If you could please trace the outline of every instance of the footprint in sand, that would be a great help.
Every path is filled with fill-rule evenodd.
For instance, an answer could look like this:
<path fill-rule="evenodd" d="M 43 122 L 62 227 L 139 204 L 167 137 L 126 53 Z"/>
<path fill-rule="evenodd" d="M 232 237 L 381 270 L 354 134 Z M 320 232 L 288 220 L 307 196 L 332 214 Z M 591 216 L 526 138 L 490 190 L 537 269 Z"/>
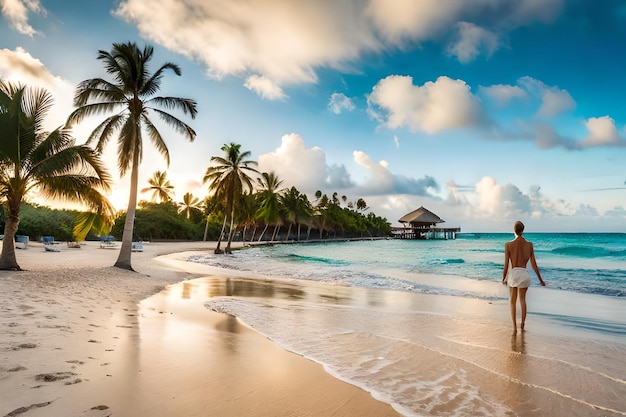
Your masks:
<path fill-rule="evenodd" d="M 78 375 L 72 372 L 56 372 L 54 373 L 39 374 L 35 376 L 35 379 L 39 381 L 50 382 L 71 378 L 73 376 L 74 376 Z"/>

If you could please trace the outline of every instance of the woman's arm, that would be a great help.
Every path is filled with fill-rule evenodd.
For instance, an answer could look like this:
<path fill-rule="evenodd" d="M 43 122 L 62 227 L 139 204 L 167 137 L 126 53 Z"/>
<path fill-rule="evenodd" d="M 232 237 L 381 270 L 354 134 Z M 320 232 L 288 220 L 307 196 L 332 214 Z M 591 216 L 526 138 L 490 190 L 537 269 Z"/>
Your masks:
<path fill-rule="evenodd" d="M 510 261 L 510 254 L 509 247 L 508 243 L 505 243 L 505 249 L 504 251 L 505 255 L 503 272 L 502 283 L 505 283 L 508 272 L 509 265 Z"/>
<path fill-rule="evenodd" d="M 531 258 L 530 256 L 531 265 L 537 276 L 539 280 L 541 285 L 544 286 L 546 285 L 541 276 L 536 260 L 534 253 L 533 245 L 531 243 Z"/>

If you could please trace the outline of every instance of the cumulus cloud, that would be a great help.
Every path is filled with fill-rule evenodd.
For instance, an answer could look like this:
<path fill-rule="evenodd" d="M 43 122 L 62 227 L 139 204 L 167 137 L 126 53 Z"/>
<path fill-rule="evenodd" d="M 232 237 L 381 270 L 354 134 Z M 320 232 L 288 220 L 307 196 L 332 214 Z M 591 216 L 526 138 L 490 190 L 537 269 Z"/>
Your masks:
<path fill-rule="evenodd" d="M 626 146 L 626 140 L 620 136 L 616 127 L 615 122 L 611 117 L 607 116 L 596 118 L 589 118 L 584 123 L 589 133 L 588 135 L 581 144 L 582 148 L 601 146 Z"/>
<path fill-rule="evenodd" d="M 71 83 L 64 79 L 51 73 L 47 67 L 39 60 L 35 58 L 23 48 L 19 47 L 14 50 L 4 49 L 0 49 L 0 78 L 31 87 L 36 87 L 43 88 L 50 92 L 55 99 L 55 103 L 46 122 L 49 128 L 55 128 L 64 123 L 67 116 L 73 108 L 73 93 L 74 87 Z"/>
<path fill-rule="evenodd" d="M 368 98 L 369 112 L 383 125 L 391 129 L 407 127 L 412 131 L 420 131 L 433 134 L 449 129 L 480 126 L 486 122 L 481 101 L 471 93 L 470 88 L 464 81 L 441 76 L 434 82 L 429 81 L 422 86 L 414 86 L 412 77 L 393 75 L 380 80 L 374 87 Z"/>
<path fill-rule="evenodd" d="M 496 34 L 469 22 L 457 22 L 458 33 L 457 37 L 448 47 L 448 54 L 456 57 L 462 63 L 467 63 L 473 60 L 482 52 L 489 58 L 499 47 L 499 40 Z"/>
<path fill-rule="evenodd" d="M 328 106 L 329 110 L 335 114 L 340 115 L 344 110 L 351 111 L 355 109 L 355 106 L 351 98 L 348 97 L 342 93 L 333 93 L 329 101 Z"/>
<path fill-rule="evenodd" d="M 528 95 L 525 90 L 518 86 L 498 84 L 482 88 L 482 85 L 479 90 L 481 94 L 493 100 L 498 106 L 503 107 L 509 104 L 512 100 L 526 98 Z"/>
<path fill-rule="evenodd" d="M 39 0 L 0 0 L 0 9 L 7 20 L 10 26 L 19 32 L 25 35 L 32 36 L 38 33 L 30 24 L 28 20 L 29 13 L 37 13 L 45 15 L 46 11 L 41 5 Z"/>
<path fill-rule="evenodd" d="M 244 84 L 245 87 L 255 92 L 264 99 L 268 99 L 272 100 L 277 99 L 282 99 L 286 97 L 283 89 L 271 80 L 262 76 L 257 75 L 253 75 L 248 78 Z"/>
<path fill-rule="evenodd" d="M 320 147 L 307 148 L 302 137 L 294 133 L 282 136 L 281 144 L 276 150 L 259 156 L 258 161 L 258 169 L 262 172 L 268 172 L 273 171 L 280 178 L 284 180 L 284 185 L 288 187 L 294 186 L 303 192 L 311 194 L 318 190 L 329 190 L 348 193 L 364 197 L 387 194 L 406 194 L 422 196 L 434 196 L 439 189 L 439 185 L 433 177 L 427 176 L 417 179 L 394 174 L 390 170 L 387 161 L 374 162 L 364 151 L 353 151 L 353 158 L 356 163 L 366 169 L 366 174 L 364 180 L 358 184 L 353 181 L 347 167 L 342 164 L 328 165 L 325 153 Z"/>
<path fill-rule="evenodd" d="M 364 167 L 368 170 L 368 174 L 363 184 L 359 185 L 357 192 L 361 194 L 368 195 L 397 194 L 406 194 L 422 196 L 431 196 L 439 190 L 439 185 L 433 177 L 428 176 L 418 179 L 408 177 L 394 174 L 390 171 L 388 162 L 383 160 L 375 163 L 365 152 L 359 151 L 353 151 L 353 157 L 356 163 Z"/>
<path fill-rule="evenodd" d="M 500 43 L 495 34 L 501 36 L 522 25 L 538 21 L 548 21 L 561 9 L 562 0 L 523 0 L 508 2 L 448 0 L 443 6 L 440 0 L 371 0 L 367 2 L 359 0 L 347 0 L 339 2 L 332 0 L 300 1 L 296 2 L 259 0 L 240 1 L 226 0 L 188 0 L 183 2 L 178 0 L 122 0 L 115 11 L 116 15 L 137 25 L 142 37 L 204 63 L 210 75 L 216 77 L 230 75 L 241 76 L 250 83 L 249 76 L 257 76 L 282 88 L 287 85 L 317 82 L 317 71 L 321 68 L 345 69 L 365 53 L 379 53 L 386 50 L 411 47 L 426 40 L 440 41 L 443 45 L 451 38 L 455 39 L 451 51 L 462 60 L 472 59 L 479 53 L 493 53 Z M 283 98 L 279 95 L 270 95 L 265 88 L 251 89 L 267 98 Z"/>
<path fill-rule="evenodd" d="M 556 116 L 564 112 L 576 108 L 576 103 L 567 90 L 561 89 L 555 86 L 550 87 L 538 80 L 531 77 L 523 77 L 518 80 L 518 84 L 525 88 L 530 94 L 538 96 L 541 98 L 541 104 L 536 114 L 539 116 L 548 118 Z"/>
<path fill-rule="evenodd" d="M 519 214 L 529 214 L 531 211 L 530 198 L 522 193 L 517 187 L 509 183 L 504 185 L 498 184 L 493 177 L 483 177 L 475 186 L 476 197 L 478 201 L 477 210 L 485 216 L 493 216 L 495 215 L 507 218 L 514 217 Z"/>
<path fill-rule="evenodd" d="M 301 136 L 293 133 L 282 136 L 281 141 L 281 146 L 272 152 L 258 156 L 258 169 L 262 172 L 275 172 L 278 177 L 284 180 L 284 186 L 293 186 L 306 193 L 313 193 L 317 190 L 328 188 L 343 188 L 352 184 L 348 173 L 345 167 L 338 166 L 328 167 L 325 152 L 319 147 L 307 148 Z"/>

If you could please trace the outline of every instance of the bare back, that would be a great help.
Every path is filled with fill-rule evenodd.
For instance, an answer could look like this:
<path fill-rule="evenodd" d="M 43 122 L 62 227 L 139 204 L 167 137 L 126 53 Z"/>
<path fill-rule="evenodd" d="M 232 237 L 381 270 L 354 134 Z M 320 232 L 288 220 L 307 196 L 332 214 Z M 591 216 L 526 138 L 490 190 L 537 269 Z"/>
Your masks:
<path fill-rule="evenodd" d="M 531 242 L 529 242 L 520 236 L 514 240 L 505 244 L 505 258 L 508 258 L 510 260 L 512 267 L 519 267 L 526 268 L 527 265 L 533 253 L 533 246 Z"/>

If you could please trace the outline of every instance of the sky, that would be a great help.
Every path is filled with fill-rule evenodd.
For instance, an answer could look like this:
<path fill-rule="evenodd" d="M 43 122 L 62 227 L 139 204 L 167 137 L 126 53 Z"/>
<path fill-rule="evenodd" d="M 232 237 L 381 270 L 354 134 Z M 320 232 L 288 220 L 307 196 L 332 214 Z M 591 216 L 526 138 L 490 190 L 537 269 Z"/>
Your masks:
<path fill-rule="evenodd" d="M 52 128 L 63 124 L 73 108 L 72 99 L 76 85 L 86 79 L 108 76 L 97 56 L 99 50 L 110 51 L 113 43 L 130 42 L 155 47 L 151 70 L 171 61 L 180 66 L 183 74 L 165 73 L 160 94 L 195 99 L 199 115 L 194 119 L 175 113 L 198 133 L 193 143 L 165 127 L 161 127 L 170 152 L 170 164 L 147 143 L 140 170 L 139 188 L 143 188 L 156 170 L 166 171 L 180 202 L 186 191 L 204 198 L 209 185 L 201 183 L 212 156 L 221 156 L 223 144 L 240 143 L 263 172 L 274 172 L 286 187 L 294 186 L 314 200 L 315 191 L 365 200 L 371 211 L 399 227 L 398 218 L 422 206 L 442 217 L 445 227 L 460 227 L 463 232 L 509 232 L 517 219 L 525 222 L 527 232 L 626 232 L 626 76 L 626 3 L 620 0 L 309 0 L 0 0 L 0 78 L 49 89 L 56 101 L 47 121 Z M 111 144 L 103 156 L 115 180 L 111 201 L 120 209 L 127 208 L 129 177 L 118 178 L 115 147 Z M 78 143 L 84 143 L 92 129 L 105 116 L 95 116 L 72 128 Z M 150 200 L 150 192 L 138 197 Z"/>

